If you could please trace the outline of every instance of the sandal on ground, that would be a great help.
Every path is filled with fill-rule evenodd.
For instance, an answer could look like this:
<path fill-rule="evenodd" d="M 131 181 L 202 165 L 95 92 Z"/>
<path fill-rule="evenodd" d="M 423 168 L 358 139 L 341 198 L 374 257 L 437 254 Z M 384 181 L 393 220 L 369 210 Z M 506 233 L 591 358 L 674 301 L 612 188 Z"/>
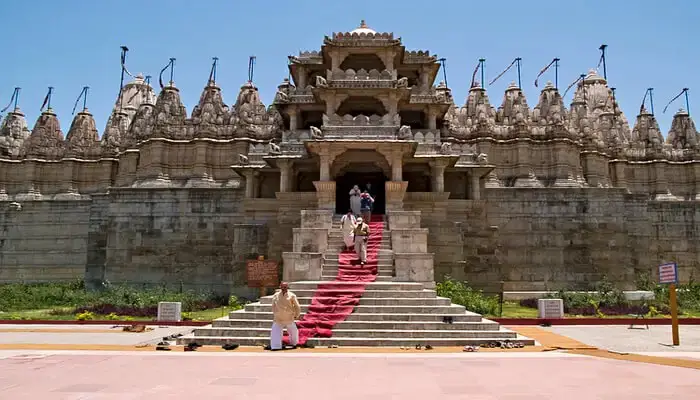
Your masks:
<path fill-rule="evenodd" d="M 234 350 L 238 348 L 240 346 L 237 344 L 228 343 L 221 346 L 225 350 Z"/>

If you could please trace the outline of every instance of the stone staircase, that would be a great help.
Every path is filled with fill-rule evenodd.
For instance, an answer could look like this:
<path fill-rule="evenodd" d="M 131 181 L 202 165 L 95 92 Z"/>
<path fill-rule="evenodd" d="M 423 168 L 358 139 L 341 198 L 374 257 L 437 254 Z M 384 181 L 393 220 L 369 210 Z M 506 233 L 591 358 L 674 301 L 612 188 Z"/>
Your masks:
<path fill-rule="evenodd" d="M 385 229 L 382 236 L 382 243 L 378 257 L 378 275 L 375 282 L 368 283 L 358 305 L 346 320 L 336 325 L 331 338 L 311 338 L 308 343 L 317 346 L 413 346 L 417 345 L 448 346 L 476 345 L 507 340 L 532 345 L 535 341 L 523 337 L 512 331 L 503 328 L 497 323 L 483 318 L 478 314 L 467 311 L 463 306 L 452 304 L 449 299 L 436 296 L 436 291 L 425 288 L 426 284 L 419 282 L 397 282 L 394 243 L 402 243 L 392 239 L 392 230 Z M 221 345 L 225 343 L 235 343 L 241 345 L 265 345 L 269 343 L 269 335 L 272 322 L 271 301 L 273 296 L 265 296 L 255 303 L 247 304 L 243 310 L 232 312 L 226 317 L 215 320 L 211 326 L 196 328 L 193 333 L 177 339 L 179 344 L 195 342 L 202 345 Z M 303 268 L 311 274 L 316 261 L 321 268 L 320 279 L 297 281 L 290 282 L 290 288 L 298 297 L 303 313 L 307 310 L 319 284 L 335 279 L 338 268 L 338 252 L 344 247 L 339 227 L 339 216 L 335 216 L 327 225 L 326 242 L 320 244 L 316 250 L 322 250 L 305 259 Z M 288 264 L 288 260 L 298 260 L 303 258 L 293 258 L 291 254 L 285 260 L 285 269 L 294 267 Z M 339 285 L 355 283 L 334 282 Z M 406 232 L 397 229 L 405 238 Z"/>

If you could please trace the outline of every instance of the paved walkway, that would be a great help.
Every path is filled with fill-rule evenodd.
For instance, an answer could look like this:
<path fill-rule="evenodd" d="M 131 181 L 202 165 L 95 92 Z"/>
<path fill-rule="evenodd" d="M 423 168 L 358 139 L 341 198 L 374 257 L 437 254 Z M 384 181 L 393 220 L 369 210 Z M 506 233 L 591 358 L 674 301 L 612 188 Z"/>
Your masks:
<path fill-rule="evenodd" d="M 680 346 L 671 346 L 672 342 L 671 326 L 650 325 L 648 329 L 639 329 L 637 324 L 634 329 L 629 329 L 629 325 L 612 325 L 608 326 L 554 326 L 542 329 L 571 338 L 580 342 L 603 349 L 621 352 L 700 352 L 700 326 L 684 325 L 679 326 Z"/>
<path fill-rule="evenodd" d="M 543 399 L 552 398 L 612 400 L 636 399 L 691 399 L 700 391 L 700 370 L 662 366 L 556 353 L 499 353 L 359 355 L 349 354 L 240 353 L 72 352 L 4 352 L 0 354 L 0 397 L 11 399 L 218 399 L 269 399 L 314 397 L 328 399 L 443 399 Z"/>

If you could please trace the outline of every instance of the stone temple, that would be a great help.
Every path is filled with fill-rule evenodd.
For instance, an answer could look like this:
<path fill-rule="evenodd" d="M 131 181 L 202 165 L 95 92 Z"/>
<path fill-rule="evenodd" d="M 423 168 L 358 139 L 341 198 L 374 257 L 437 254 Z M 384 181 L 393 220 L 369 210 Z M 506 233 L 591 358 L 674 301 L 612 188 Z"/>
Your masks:
<path fill-rule="evenodd" d="M 0 282 L 39 282 L 84 279 L 89 285 L 114 284 L 163 285 L 253 296 L 257 291 L 246 287 L 245 261 L 260 255 L 280 262 L 283 278 L 293 281 L 318 281 L 331 277 L 330 261 L 341 245 L 332 226 L 347 207 L 350 186 L 371 183 L 377 192 L 376 213 L 385 215 L 385 268 L 377 282 L 431 288 L 447 275 L 487 291 L 525 291 L 587 288 L 604 277 L 622 289 L 633 289 L 638 275 L 652 274 L 661 262 L 677 261 L 682 282 L 700 271 L 700 137 L 687 111 L 677 111 L 665 140 L 653 114 L 642 108 L 631 128 L 605 79 L 592 70 L 578 85 L 569 108 L 556 88 L 548 82 L 532 108 L 517 85 L 510 85 L 495 108 L 481 83 L 473 84 L 464 105 L 457 105 L 445 83 L 434 84 L 441 64 L 427 51 L 410 51 L 391 33 L 378 33 L 364 25 L 356 30 L 324 37 L 321 49 L 289 57 L 290 77 L 280 84 L 271 106 L 264 106 L 252 81 L 244 83 L 230 107 L 225 104 L 221 89 L 211 79 L 203 89 L 198 105 L 188 114 L 173 81 L 157 94 L 141 76 L 124 86 L 101 136 L 88 109 L 78 112 L 65 135 L 53 110 L 44 110 L 31 129 L 19 108 L 5 116 L 0 129 Z"/>

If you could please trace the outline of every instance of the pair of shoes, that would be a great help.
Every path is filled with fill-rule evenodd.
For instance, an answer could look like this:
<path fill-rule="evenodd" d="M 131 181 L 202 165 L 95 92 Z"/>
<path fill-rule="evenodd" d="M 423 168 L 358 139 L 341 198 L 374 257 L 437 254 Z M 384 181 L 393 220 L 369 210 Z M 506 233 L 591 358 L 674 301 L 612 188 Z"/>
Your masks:
<path fill-rule="evenodd" d="M 222 345 L 222 347 L 225 350 L 234 350 L 238 348 L 240 346 L 237 344 L 232 344 L 229 343 Z"/>
<path fill-rule="evenodd" d="M 159 342 L 156 346 L 156 350 L 161 351 L 169 351 L 171 350 L 170 345 L 168 342 L 162 341 L 163 342 Z"/>

